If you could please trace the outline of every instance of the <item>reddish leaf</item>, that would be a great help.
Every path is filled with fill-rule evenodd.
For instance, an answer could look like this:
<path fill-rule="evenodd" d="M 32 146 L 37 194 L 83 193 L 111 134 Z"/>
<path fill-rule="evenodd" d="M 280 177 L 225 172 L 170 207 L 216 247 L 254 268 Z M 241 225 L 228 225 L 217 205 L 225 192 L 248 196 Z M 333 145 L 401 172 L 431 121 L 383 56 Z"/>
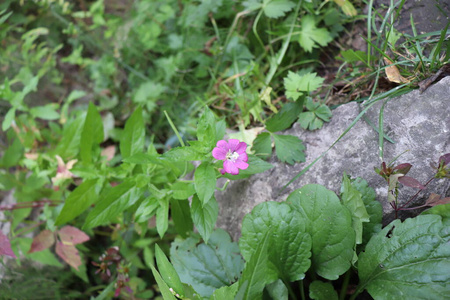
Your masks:
<path fill-rule="evenodd" d="M 28 253 L 38 252 L 46 249 L 50 247 L 54 244 L 55 241 L 53 232 L 49 230 L 43 230 L 43 231 L 38 234 L 38 235 L 34 237 L 32 244 Z"/>
<path fill-rule="evenodd" d="M 17 258 L 11 248 L 11 245 L 9 240 L 6 235 L 5 236 L 1 230 L 0 231 L 0 256 L 4 255 L 9 256 L 15 258 Z"/>
<path fill-rule="evenodd" d="M 450 203 L 450 197 L 444 198 L 441 199 L 441 196 L 437 194 L 431 193 L 425 204 L 427 206 L 435 206 L 437 205 Z"/>
<path fill-rule="evenodd" d="M 58 241 L 56 244 L 56 248 L 55 249 L 57 254 L 67 263 L 71 266 L 78 270 L 78 268 L 81 264 L 81 258 L 77 249 L 72 245 L 66 245 L 61 242 Z"/>
<path fill-rule="evenodd" d="M 439 164 L 441 164 L 441 163 L 445 166 L 449 164 L 450 164 L 450 153 L 449 153 L 442 155 L 439 159 Z"/>
<path fill-rule="evenodd" d="M 420 182 L 413 178 L 408 176 L 403 176 L 398 178 L 398 181 L 402 184 L 409 187 L 421 189 L 425 189 L 425 188 Z"/>
<path fill-rule="evenodd" d="M 393 168 L 393 169 L 399 171 L 397 172 L 405 175 L 409 172 L 410 168 L 411 170 L 412 165 L 408 163 L 402 163 L 404 164 L 400 164 Z"/>
<path fill-rule="evenodd" d="M 83 243 L 89 240 L 90 239 L 88 235 L 87 235 L 82 231 L 72 226 L 65 226 L 58 231 L 58 234 L 62 242 L 66 245 L 73 245 Z"/>

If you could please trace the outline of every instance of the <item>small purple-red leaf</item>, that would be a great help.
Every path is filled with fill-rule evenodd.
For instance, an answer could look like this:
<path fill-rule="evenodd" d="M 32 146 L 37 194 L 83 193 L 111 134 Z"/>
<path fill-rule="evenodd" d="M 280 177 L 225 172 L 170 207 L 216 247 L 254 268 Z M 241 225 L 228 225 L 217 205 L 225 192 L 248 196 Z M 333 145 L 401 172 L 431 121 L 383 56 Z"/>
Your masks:
<path fill-rule="evenodd" d="M 412 166 L 411 164 L 407 163 L 402 163 L 404 164 L 400 164 L 393 168 L 395 170 L 397 170 L 397 172 L 405 175 L 408 173 Z"/>
<path fill-rule="evenodd" d="M 29 251 L 27 252 L 30 253 L 42 251 L 50 247 L 54 244 L 55 241 L 53 232 L 49 230 L 42 230 L 38 235 L 34 237 Z"/>
<path fill-rule="evenodd" d="M 409 187 L 421 189 L 425 189 L 425 188 L 420 182 L 413 178 L 408 176 L 403 176 L 398 178 L 398 181 L 402 184 Z"/>
<path fill-rule="evenodd" d="M 437 194 L 431 193 L 425 204 L 427 206 L 435 206 L 437 205 L 450 203 L 450 197 L 442 198 L 441 200 L 441 196 Z"/>
<path fill-rule="evenodd" d="M 59 230 L 58 234 L 62 242 L 67 245 L 73 245 L 83 243 L 89 240 L 90 239 L 88 235 L 87 235 L 82 231 L 72 226 L 65 226 Z"/>
<path fill-rule="evenodd" d="M 0 231 L 0 256 L 4 255 L 9 256 L 15 258 L 17 258 L 13 251 L 12 251 L 10 242 L 6 235 L 3 234 L 1 230 Z"/>
<path fill-rule="evenodd" d="M 72 245 L 66 245 L 61 242 L 58 241 L 56 244 L 55 252 L 68 264 L 78 270 L 78 268 L 81 264 L 81 258 L 77 249 Z"/>
<path fill-rule="evenodd" d="M 439 159 L 439 165 L 443 164 L 445 166 L 449 164 L 450 162 L 450 153 L 449 153 L 442 155 Z"/>

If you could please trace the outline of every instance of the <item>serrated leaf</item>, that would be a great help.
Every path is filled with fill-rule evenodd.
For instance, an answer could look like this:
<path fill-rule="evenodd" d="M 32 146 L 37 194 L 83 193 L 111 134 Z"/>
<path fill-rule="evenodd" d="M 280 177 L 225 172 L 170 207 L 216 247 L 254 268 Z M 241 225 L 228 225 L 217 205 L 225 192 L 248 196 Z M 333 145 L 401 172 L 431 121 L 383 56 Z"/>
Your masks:
<path fill-rule="evenodd" d="M 136 184 L 132 178 L 110 189 L 105 195 L 101 195 L 100 199 L 92 211 L 88 215 L 82 228 L 90 228 L 101 225 L 106 224 L 116 217 L 126 209 L 134 204 L 139 199 L 143 192 L 143 190 L 135 187 Z"/>
<path fill-rule="evenodd" d="M 55 241 L 54 234 L 49 230 L 42 230 L 38 235 L 33 238 L 33 241 L 29 250 L 28 253 L 38 252 L 47 249 L 53 245 Z"/>
<path fill-rule="evenodd" d="M 207 162 L 203 162 L 197 168 L 194 173 L 194 183 L 196 192 L 203 206 L 207 204 L 209 200 L 213 197 L 216 186 L 216 174 L 214 168 L 211 164 Z"/>
<path fill-rule="evenodd" d="M 272 143 L 270 135 L 270 133 L 264 132 L 259 134 L 256 138 L 253 143 L 252 150 L 255 151 L 255 155 L 263 159 L 266 159 L 270 157 L 272 153 Z"/>
<path fill-rule="evenodd" d="M 184 298 L 184 290 L 183 285 L 175 269 L 169 261 L 163 252 L 157 244 L 155 244 L 155 255 L 158 268 L 161 276 L 169 288 L 173 289 L 175 293 L 182 296 L 178 298 Z"/>
<path fill-rule="evenodd" d="M 65 226 L 58 231 L 58 235 L 62 243 L 66 245 L 74 245 L 86 242 L 90 239 L 88 235 L 82 231 L 75 227 L 71 226 Z"/>
<path fill-rule="evenodd" d="M 358 265 L 358 273 L 360 281 L 360 287 L 367 289 L 370 295 L 376 299 L 394 299 L 398 298 L 407 299 L 442 299 L 448 296 L 448 283 L 450 279 L 450 259 L 450 247 L 448 247 L 450 240 L 449 227 L 444 225 L 439 215 L 421 215 L 415 218 L 406 219 L 403 223 L 399 220 L 394 221 L 377 234 L 372 237 L 367 246 L 365 252 L 360 254 Z"/>
<path fill-rule="evenodd" d="M 271 262 L 270 263 L 268 252 L 270 244 L 270 239 L 271 231 L 265 233 L 265 235 L 261 236 L 259 242 L 256 246 L 256 249 L 247 262 L 240 278 L 238 291 L 234 300 L 247 300 L 260 299 L 265 285 L 271 283 L 277 279 L 277 275 Z"/>
<path fill-rule="evenodd" d="M 218 205 L 216 200 L 213 196 L 204 206 L 201 202 L 197 195 L 194 195 L 192 199 L 191 208 L 191 214 L 193 222 L 195 226 L 205 242 L 207 243 L 211 234 L 213 230 L 217 219 L 218 213 Z"/>
<path fill-rule="evenodd" d="M 81 115 L 72 121 L 67 123 L 66 124 L 63 130 L 62 137 L 58 145 L 55 150 L 55 154 L 56 153 L 63 158 L 66 159 L 73 157 L 77 155 L 80 149 L 81 133 L 83 129 L 85 116 Z"/>
<path fill-rule="evenodd" d="M 192 196 L 195 192 L 195 187 L 193 183 L 187 182 L 178 181 L 171 186 L 172 193 L 172 197 L 175 199 L 180 200 L 185 200 Z"/>
<path fill-rule="evenodd" d="M 215 290 L 225 286 L 231 285 L 232 283 L 237 281 L 244 266 L 244 262 L 242 258 L 239 254 L 239 249 L 236 243 L 232 242 L 230 236 L 223 229 L 218 229 L 211 234 L 208 244 L 203 243 L 199 244 L 200 240 L 197 234 L 184 240 L 177 237 L 171 246 L 170 255 L 174 267 L 180 277 L 181 281 L 191 285 L 202 297 L 208 297 L 212 295 Z M 219 299 L 229 299 L 227 298 L 216 298 Z M 223 293 L 229 294 L 224 291 Z"/>
<path fill-rule="evenodd" d="M 222 176 L 224 177 L 233 180 L 241 179 L 246 178 L 254 174 L 261 173 L 273 168 L 273 165 L 253 155 L 248 155 L 248 162 L 249 166 L 248 168 L 244 170 L 240 170 L 239 174 L 237 175 L 232 175 L 228 173 Z"/>
<path fill-rule="evenodd" d="M 360 192 L 355 188 L 351 184 L 350 180 L 344 172 L 342 185 L 341 189 L 342 193 L 341 195 L 342 203 L 347 207 L 350 212 L 352 216 L 352 225 L 356 235 L 356 244 L 362 244 L 363 226 L 362 222 L 369 222 L 370 218 L 367 212 L 363 201 Z"/>
<path fill-rule="evenodd" d="M 167 199 L 162 199 L 157 202 L 159 202 L 159 206 L 156 210 L 156 224 L 157 232 L 162 239 L 164 235 L 168 228 L 169 210 L 169 203 Z"/>
<path fill-rule="evenodd" d="M 90 102 L 84 123 L 83 129 L 81 133 L 80 154 L 81 158 L 84 163 L 90 163 L 92 160 L 92 149 L 94 144 L 98 144 L 102 142 L 104 137 L 103 128 L 103 124 L 101 116 L 98 111 L 95 105 Z"/>
<path fill-rule="evenodd" d="M 123 132 L 121 137 L 120 144 L 120 150 L 121 154 L 124 159 L 135 154 L 143 151 L 145 140 L 145 131 L 144 122 L 142 114 L 142 108 L 138 107 L 127 121 Z"/>
<path fill-rule="evenodd" d="M 282 135 L 274 134 L 273 136 L 275 144 L 276 155 L 280 161 L 285 162 L 292 165 L 296 162 L 305 162 L 305 148 L 301 140 L 297 137 L 290 135 Z"/>
<path fill-rule="evenodd" d="M 299 39 L 299 43 L 302 48 L 307 52 L 312 52 L 312 49 L 318 47 L 318 45 L 322 46 L 326 46 L 330 42 L 333 40 L 329 32 L 324 28 L 317 28 L 315 22 L 314 16 L 310 15 L 304 15 L 301 20 L 301 29 Z"/>
<path fill-rule="evenodd" d="M 305 232 L 305 224 L 302 216 L 297 211 L 286 204 L 271 201 L 262 203 L 253 208 L 252 212 L 244 217 L 242 225 L 242 235 L 239 241 L 239 246 L 243 256 L 248 261 L 255 252 L 258 245 L 261 239 L 266 233 L 270 231 L 269 240 L 268 258 L 276 268 L 280 277 L 289 282 L 303 279 L 306 272 L 310 266 L 311 248 L 311 236 Z"/>
<path fill-rule="evenodd" d="M 295 102 L 290 102 L 284 105 L 281 110 L 266 121 L 266 129 L 271 132 L 276 132 L 284 130 L 290 127 L 295 121 L 298 117 L 299 113 L 303 110 L 303 101 L 297 101 Z"/>
<path fill-rule="evenodd" d="M 234 298 L 237 292 L 238 286 L 238 284 L 236 283 L 230 286 L 224 286 L 214 291 L 215 292 L 211 295 L 210 300 L 217 300 L 230 299 L 234 299 Z"/>
<path fill-rule="evenodd" d="M 61 211 L 56 220 L 55 225 L 59 226 L 72 220 L 78 216 L 91 206 L 97 200 L 96 185 L 98 179 L 92 179 L 84 182 L 75 189 L 71 193 L 67 198 L 63 207 Z"/>
<path fill-rule="evenodd" d="M 329 282 L 324 282 L 317 280 L 315 280 L 310 284 L 309 289 L 309 296 L 311 299 L 318 300 L 336 300 L 338 299 L 338 295 L 332 284 Z"/>
<path fill-rule="evenodd" d="M 327 279 L 332 280 L 336 279 L 350 268 L 354 252 L 353 250 L 355 243 L 355 233 L 352 227 L 352 222 L 351 215 L 347 208 L 342 205 L 336 194 L 320 185 L 313 184 L 309 184 L 292 192 L 285 202 L 291 203 L 301 214 L 307 220 L 306 225 L 306 231 L 312 236 L 312 269 L 319 275 Z"/>
<path fill-rule="evenodd" d="M 299 116 L 299 123 L 302 128 L 312 130 L 320 129 L 323 125 L 323 121 L 329 122 L 332 115 L 331 111 L 325 104 L 321 103 L 314 102 L 311 97 L 307 97 L 306 107 L 309 111 L 301 113 Z"/>
<path fill-rule="evenodd" d="M 264 0 L 263 5 L 263 10 L 265 15 L 270 18 L 278 18 L 284 16 L 287 12 L 291 11 L 294 6 L 295 8 L 295 4 L 291 1 L 287 0 Z"/>
<path fill-rule="evenodd" d="M 302 95 L 313 91 L 319 88 L 323 84 L 324 78 L 318 77 L 316 73 L 307 73 L 302 75 L 289 71 L 287 76 L 284 79 L 284 86 L 286 90 L 286 96 L 291 99 L 296 100 Z"/>
<path fill-rule="evenodd" d="M 187 201 L 171 199 L 171 215 L 174 222 L 175 229 L 183 238 L 187 237 L 189 232 L 193 231 L 193 223 L 190 211 L 189 202 Z"/>

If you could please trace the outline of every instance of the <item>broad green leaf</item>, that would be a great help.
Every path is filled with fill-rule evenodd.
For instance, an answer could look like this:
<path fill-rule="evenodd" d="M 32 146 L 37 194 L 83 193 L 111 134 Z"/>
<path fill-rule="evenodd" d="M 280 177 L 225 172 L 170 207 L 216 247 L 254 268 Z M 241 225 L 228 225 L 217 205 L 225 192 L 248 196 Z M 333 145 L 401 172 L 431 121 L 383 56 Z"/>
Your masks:
<path fill-rule="evenodd" d="M 311 236 L 305 232 L 305 219 L 299 212 L 289 206 L 288 204 L 269 201 L 260 204 L 254 207 L 251 213 L 245 216 L 242 225 L 242 235 L 239 241 L 239 246 L 245 260 L 249 261 L 252 256 L 256 251 L 261 239 L 270 231 L 268 237 L 270 246 L 267 250 L 269 259 L 277 269 L 279 277 L 289 282 L 303 279 L 311 264 Z"/>
<path fill-rule="evenodd" d="M 172 197 L 175 199 L 180 200 L 185 200 L 192 196 L 195 192 L 195 187 L 193 183 L 187 182 L 178 181 L 171 186 L 172 193 Z"/>
<path fill-rule="evenodd" d="M 332 115 L 331 111 L 326 105 L 322 103 L 314 102 L 311 97 L 307 97 L 306 107 L 309 111 L 301 113 L 299 116 L 299 123 L 302 128 L 312 130 L 320 129 L 323 125 L 323 122 L 329 122 Z"/>
<path fill-rule="evenodd" d="M 211 164 L 207 162 L 203 162 L 197 168 L 194 173 L 194 183 L 196 192 L 203 206 L 207 204 L 209 200 L 213 197 L 216 186 L 216 174 L 214 168 Z"/>
<path fill-rule="evenodd" d="M 216 289 L 229 285 L 237 281 L 244 266 L 244 262 L 242 258 L 239 254 L 239 249 L 236 243 L 232 242 L 228 233 L 221 229 L 218 229 L 211 234 L 208 244 L 200 243 L 200 238 L 196 235 L 191 236 L 185 240 L 178 238 L 172 243 L 170 253 L 171 260 L 173 265 L 181 279 L 181 281 L 190 285 L 203 297 L 210 297 Z"/>
<path fill-rule="evenodd" d="M 270 135 L 270 133 L 266 132 L 264 132 L 259 134 L 256 138 L 253 143 L 252 150 L 255 151 L 255 155 L 263 159 L 266 159 L 270 157 L 272 153 L 272 143 Z"/>
<path fill-rule="evenodd" d="M 271 233 L 270 229 L 265 235 L 261 236 L 258 244 L 256 244 L 256 249 L 247 262 L 240 278 L 238 291 L 234 300 L 248 300 L 261 299 L 262 293 L 265 285 L 273 282 L 277 279 L 277 275 L 272 264 L 269 259 L 268 249 L 271 247 L 270 242 L 270 237 Z"/>
<path fill-rule="evenodd" d="M 262 173 L 274 167 L 273 166 L 273 165 L 253 155 L 248 155 L 248 162 L 249 166 L 248 168 L 244 170 L 240 170 L 238 175 L 233 175 L 226 173 L 223 177 L 233 180 L 247 178 L 251 175 L 259 173 Z"/>
<path fill-rule="evenodd" d="M 340 53 L 346 62 L 351 63 L 358 62 L 362 62 L 366 63 L 367 53 L 362 51 L 355 51 L 351 49 L 343 51 L 340 52 Z"/>
<path fill-rule="evenodd" d="M 403 223 L 397 219 L 371 238 L 364 252 L 360 254 L 358 264 L 358 273 L 360 281 L 359 290 L 366 289 L 374 299 L 443 299 L 449 296 L 450 268 L 450 235 L 449 226 L 443 224 L 440 216 L 434 215 L 422 215 L 415 218 L 406 219 Z"/>
<path fill-rule="evenodd" d="M 172 161 L 188 161 L 201 160 L 205 158 L 205 155 L 197 151 L 196 151 L 194 147 L 185 146 L 183 147 L 179 147 L 173 148 L 162 155 L 162 158 Z"/>
<path fill-rule="evenodd" d="M 66 123 L 62 133 L 62 137 L 58 145 L 55 150 L 55 154 L 57 154 L 64 159 L 75 157 L 78 153 L 80 149 L 81 134 L 84 125 L 85 115 L 81 115 L 77 117 L 77 118 L 70 122 Z"/>
<path fill-rule="evenodd" d="M 267 120 L 266 124 L 266 129 L 271 132 L 276 132 L 284 130 L 290 127 L 298 117 L 303 109 L 303 101 L 297 101 L 295 102 L 290 102 L 284 105 L 282 109 L 276 114 Z"/>
<path fill-rule="evenodd" d="M 84 163 L 90 163 L 92 160 L 92 149 L 95 144 L 100 144 L 103 140 L 103 124 L 101 116 L 98 111 L 95 105 L 90 102 L 89 105 L 88 110 L 81 135 L 80 154 L 81 158 Z"/>
<path fill-rule="evenodd" d="M 151 268 L 153 275 L 157 283 L 162 295 L 164 300 L 177 300 L 175 297 L 172 293 L 167 285 L 153 265 L 148 266 Z"/>
<path fill-rule="evenodd" d="M 278 18 L 284 16 L 287 12 L 291 11 L 294 6 L 295 8 L 295 6 L 294 2 L 287 0 L 264 0 L 263 3 L 263 10 L 265 15 L 270 18 Z"/>
<path fill-rule="evenodd" d="M 19 138 L 15 138 L 12 143 L 6 148 L 2 154 L 3 156 L 1 159 L 1 167 L 5 168 L 6 169 L 17 165 L 22 157 L 24 152 L 24 148 Z"/>
<path fill-rule="evenodd" d="M 48 105 L 34 107 L 30 109 L 30 114 L 35 118 L 39 118 L 45 120 L 55 120 L 59 119 L 60 115 L 59 114 L 55 109 L 55 105 L 51 104 L 46 104 Z"/>
<path fill-rule="evenodd" d="M 159 200 L 159 206 L 156 211 L 156 225 L 157 231 L 160 237 L 163 238 L 165 233 L 166 232 L 168 228 L 169 208 L 169 204 L 168 199 L 163 199 Z"/>
<path fill-rule="evenodd" d="M 306 15 L 301 18 L 301 29 L 299 39 L 299 43 L 302 48 L 307 52 L 312 52 L 312 49 L 318 47 L 318 45 L 322 46 L 326 46 L 330 42 L 333 40 L 329 32 L 324 28 L 317 28 L 315 22 L 314 16 L 310 15 Z"/>
<path fill-rule="evenodd" d="M 373 188 L 369 187 L 367 181 L 361 178 L 357 178 L 352 182 L 352 186 L 357 189 L 360 193 L 370 220 L 369 222 L 363 222 L 363 245 L 367 244 L 370 239 L 372 235 L 380 231 L 382 226 L 382 216 L 383 212 L 382 207 L 380 202 L 376 200 L 376 194 Z"/>
<path fill-rule="evenodd" d="M 282 280 L 278 279 L 278 280 L 272 283 L 267 285 L 266 288 L 267 291 L 272 298 L 272 299 L 283 300 L 287 300 L 289 299 L 289 295 L 288 290 Z M 302 284 L 301 281 L 300 284 Z"/>
<path fill-rule="evenodd" d="M 203 114 L 200 116 L 197 127 L 197 136 L 198 140 L 212 149 L 215 145 L 216 141 L 216 124 L 215 117 L 211 110 L 207 107 L 206 107 Z"/>
<path fill-rule="evenodd" d="M 61 211 L 56 220 L 55 225 L 59 226 L 72 220 L 81 214 L 93 204 L 97 199 L 96 187 L 97 179 L 92 179 L 84 182 L 75 189 L 70 194 L 65 201 L 65 203 Z"/>
<path fill-rule="evenodd" d="M 213 196 L 204 206 L 201 202 L 197 195 L 194 195 L 192 199 L 191 208 L 191 214 L 193 222 L 198 231 L 206 243 L 207 243 L 210 236 L 214 228 L 217 219 L 218 213 L 218 205 L 216 200 Z"/>
<path fill-rule="evenodd" d="M 116 217 L 126 209 L 138 201 L 143 192 L 143 189 L 139 189 L 135 187 L 136 184 L 133 179 L 129 179 L 119 185 L 108 190 L 106 194 L 102 194 L 94 209 L 89 213 L 83 226 L 83 229 L 95 227 L 101 225 L 106 224 Z"/>
<path fill-rule="evenodd" d="M 450 219 L 450 203 L 446 204 L 443 204 L 435 206 L 422 212 L 422 215 L 425 215 L 432 214 L 441 216 L 443 220 L 447 220 Z"/>
<path fill-rule="evenodd" d="M 338 300 L 338 295 L 332 284 L 329 282 L 323 282 L 318 280 L 314 280 L 310 285 L 309 288 L 309 296 L 311 299 L 318 300 Z"/>
<path fill-rule="evenodd" d="M 155 255 L 158 268 L 161 276 L 169 288 L 172 288 L 175 293 L 182 296 L 178 298 L 184 298 L 184 290 L 183 285 L 175 269 L 169 261 L 164 253 L 156 243 L 155 248 Z"/>
<path fill-rule="evenodd" d="M 349 269 L 352 261 L 354 251 L 355 239 L 355 233 L 352 227 L 352 222 L 351 215 L 347 208 L 341 204 L 339 198 L 331 191 L 320 185 L 313 184 L 309 184 L 292 192 L 289 196 L 286 201 L 292 204 L 301 214 L 306 220 L 306 231 L 311 234 L 312 240 L 312 269 L 319 275 L 330 280 L 334 280 Z"/>
<path fill-rule="evenodd" d="M 324 80 L 323 78 L 317 76 L 316 73 L 307 73 L 302 75 L 289 71 L 287 77 L 284 78 L 284 86 L 286 90 L 286 96 L 291 99 L 295 101 L 302 95 L 306 94 L 320 88 Z"/>
<path fill-rule="evenodd" d="M 187 201 L 171 199 L 171 215 L 174 222 L 175 230 L 185 239 L 193 229 L 193 223 L 190 211 L 189 202 Z"/>
<path fill-rule="evenodd" d="M 16 108 L 12 107 L 13 108 L 10 108 L 6 114 L 2 123 L 2 131 L 4 131 L 4 132 L 9 129 L 15 117 Z"/>
<path fill-rule="evenodd" d="M 276 154 L 279 160 L 292 165 L 296 162 L 305 162 L 305 147 L 302 142 L 298 137 L 290 135 L 283 135 L 273 134 L 275 145 Z"/>
<path fill-rule="evenodd" d="M 222 119 L 216 122 L 216 134 L 215 132 L 216 140 L 224 139 L 223 138 L 226 132 L 226 123 L 225 119 Z"/>
<path fill-rule="evenodd" d="M 142 108 L 138 107 L 127 121 L 123 132 L 121 137 L 120 144 L 120 150 L 122 158 L 126 158 L 135 154 L 143 151 L 145 140 L 145 131 L 144 122 L 142 114 Z"/>
<path fill-rule="evenodd" d="M 211 295 L 210 300 L 219 300 L 230 299 L 234 299 L 235 296 L 237 292 L 238 286 L 238 284 L 236 283 L 229 286 L 224 286 L 220 288 L 215 290 L 213 294 Z"/>
<path fill-rule="evenodd" d="M 364 203 L 362 199 L 361 194 L 357 189 L 352 186 L 350 180 L 344 172 L 342 185 L 341 190 L 342 191 L 341 196 L 342 202 L 346 208 L 347 207 L 350 212 L 352 216 L 352 226 L 355 232 L 356 237 L 355 244 L 362 244 L 363 226 L 363 222 L 369 222 L 370 218 L 366 210 Z"/>

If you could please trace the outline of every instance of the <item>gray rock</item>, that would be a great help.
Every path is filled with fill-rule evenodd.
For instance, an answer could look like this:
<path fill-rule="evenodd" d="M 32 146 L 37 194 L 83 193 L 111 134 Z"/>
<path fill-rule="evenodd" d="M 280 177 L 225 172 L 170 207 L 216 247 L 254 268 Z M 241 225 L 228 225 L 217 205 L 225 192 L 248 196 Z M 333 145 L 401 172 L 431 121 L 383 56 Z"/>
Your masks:
<path fill-rule="evenodd" d="M 274 155 L 270 161 L 275 167 L 270 170 L 247 179 L 232 182 L 224 192 L 215 192 L 220 208 L 217 226 L 230 232 L 235 241 L 239 238 L 242 218 L 258 204 L 269 200 L 284 201 L 290 192 L 307 184 L 318 183 L 339 194 L 343 171 L 353 177 L 363 177 L 377 193 L 377 200 L 381 202 L 383 207 L 385 224 L 394 219 L 394 213 L 387 201 L 387 191 L 386 182 L 374 171 L 374 167 L 379 167 L 382 161 L 379 156 L 378 133 L 361 118 L 353 127 L 327 154 L 302 176 L 282 191 L 283 187 L 302 170 L 329 148 L 350 125 L 364 107 L 356 103 L 349 103 L 334 109 L 331 123 L 326 123 L 321 130 L 313 131 L 305 131 L 297 124 L 283 133 L 297 136 L 305 142 L 307 161 L 293 166 L 278 162 Z M 421 94 L 416 90 L 404 95 L 387 100 L 384 111 L 384 131 L 395 143 L 384 142 L 384 161 L 389 162 L 398 155 L 404 153 L 396 162 L 401 163 L 408 162 L 414 165 L 408 175 L 424 183 L 434 174 L 429 164 L 437 161 L 440 156 L 450 152 L 450 77 L 446 77 Z M 430 192 L 450 196 L 450 180 L 435 180 L 429 186 L 410 206 L 424 203 Z M 366 115 L 372 124 L 377 124 L 383 100 L 370 107 Z M 399 203 L 405 203 L 417 190 L 403 186 L 400 190 Z M 408 211 L 409 215 L 419 213 L 415 210 Z M 400 217 L 408 217 L 404 214 Z"/>

